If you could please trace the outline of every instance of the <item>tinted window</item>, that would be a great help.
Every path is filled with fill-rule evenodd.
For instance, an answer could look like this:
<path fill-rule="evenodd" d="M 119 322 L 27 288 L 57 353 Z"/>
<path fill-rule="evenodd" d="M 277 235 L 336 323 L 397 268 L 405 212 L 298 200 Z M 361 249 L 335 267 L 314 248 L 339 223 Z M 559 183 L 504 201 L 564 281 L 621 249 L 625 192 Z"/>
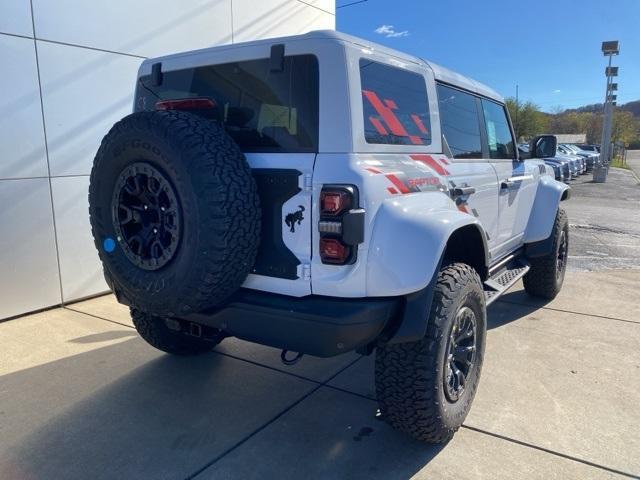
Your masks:
<path fill-rule="evenodd" d="M 207 97 L 215 102 L 215 107 L 206 112 L 198 111 L 201 115 L 223 122 L 228 132 L 244 151 L 277 151 L 296 152 L 317 151 L 318 135 L 318 65 L 316 57 L 311 55 L 285 57 L 284 72 L 274 72 L 270 70 L 269 59 L 264 59 L 164 72 L 161 86 L 153 86 L 149 77 L 142 77 L 137 93 L 136 110 L 153 110 L 157 101 L 169 99 L 181 99 L 193 97 Z"/>
<path fill-rule="evenodd" d="M 431 143 L 431 133 L 427 95 L 424 77 L 418 74 L 372 61 L 360 59 L 360 73 L 363 102 L 365 140 L 369 143 L 379 144 L 426 145 Z"/>
<path fill-rule="evenodd" d="M 494 102 L 483 99 L 482 103 L 486 127 L 490 158 L 493 159 L 515 159 L 515 154 L 514 143 L 504 107 Z"/>
<path fill-rule="evenodd" d="M 438 92 L 439 110 L 443 135 L 452 153 L 455 158 L 482 158 L 481 135 L 476 97 L 458 90 L 438 84 L 437 90 Z"/>

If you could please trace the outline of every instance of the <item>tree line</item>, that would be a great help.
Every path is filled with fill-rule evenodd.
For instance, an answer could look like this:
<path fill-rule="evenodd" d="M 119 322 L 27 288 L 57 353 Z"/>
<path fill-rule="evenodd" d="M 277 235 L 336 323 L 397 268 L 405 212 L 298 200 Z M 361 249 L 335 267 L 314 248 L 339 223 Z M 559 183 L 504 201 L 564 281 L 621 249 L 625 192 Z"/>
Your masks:
<path fill-rule="evenodd" d="M 603 115 L 602 110 L 602 105 L 594 105 L 586 111 L 580 109 L 568 110 L 556 113 L 545 113 L 533 102 L 517 102 L 513 96 L 505 100 L 512 120 L 518 141 L 526 141 L 534 136 L 542 133 L 565 134 L 577 134 L 586 133 L 587 143 L 596 144 L 601 143 Z M 612 137 L 614 141 L 622 141 L 627 148 L 640 148 L 640 118 L 635 116 L 632 111 L 626 110 L 622 106 L 615 109 L 613 118 Z"/>

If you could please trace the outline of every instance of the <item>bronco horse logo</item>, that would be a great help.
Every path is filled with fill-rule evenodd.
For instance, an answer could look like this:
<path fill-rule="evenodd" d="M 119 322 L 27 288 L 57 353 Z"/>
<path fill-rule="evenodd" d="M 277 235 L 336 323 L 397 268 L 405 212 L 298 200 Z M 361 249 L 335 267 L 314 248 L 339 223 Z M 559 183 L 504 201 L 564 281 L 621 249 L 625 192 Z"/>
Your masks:
<path fill-rule="evenodd" d="M 293 212 L 286 215 L 285 220 L 285 224 L 290 228 L 290 232 L 295 232 L 295 224 L 300 225 L 304 218 L 303 213 L 305 210 L 304 206 L 299 205 L 299 210 Z"/>

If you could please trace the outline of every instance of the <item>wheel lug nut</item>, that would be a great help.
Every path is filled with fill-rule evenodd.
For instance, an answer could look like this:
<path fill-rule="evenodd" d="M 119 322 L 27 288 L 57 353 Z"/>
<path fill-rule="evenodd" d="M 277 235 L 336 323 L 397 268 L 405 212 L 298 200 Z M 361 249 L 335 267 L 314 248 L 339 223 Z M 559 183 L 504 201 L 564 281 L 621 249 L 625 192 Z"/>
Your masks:
<path fill-rule="evenodd" d="M 145 204 L 143 207 L 144 210 L 147 210 L 148 208 L 147 204 L 146 206 Z"/>
<path fill-rule="evenodd" d="M 157 234 L 157 230 L 155 227 L 153 230 L 154 235 L 155 234 Z"/>

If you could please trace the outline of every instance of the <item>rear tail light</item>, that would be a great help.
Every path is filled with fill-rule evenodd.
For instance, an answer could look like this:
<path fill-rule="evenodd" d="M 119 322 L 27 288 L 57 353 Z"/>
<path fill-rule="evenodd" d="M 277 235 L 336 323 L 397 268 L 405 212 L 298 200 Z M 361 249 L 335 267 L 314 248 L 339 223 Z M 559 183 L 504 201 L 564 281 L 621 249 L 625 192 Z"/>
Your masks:
<path fill-rule="evenodd" d="M 155 107 L 156 110 L 199 110 L 214 109 L 216 105 L 215 101 L 209 98 L 203 97 L 198 98 L 191 98 L 167 100 L 163 100 L 156 102 Z"/>
<path fill-rule="evenodd" d="M 338 264 L 345 264 L 351 254 L 351 247 L 344 245 L 338 238 L 320 238 L 320 253 L 323 263 Z"/>
<path fill-rule="evenodd" d="M 351 264 L 355 262 L 357 251 L 357 245 L 364 241 L 364 210 L 358 207 L 358 191 L 354 186 L 346 185 L 327 185 L 322 190 L 320 196 L 320 220 L 318 224 L 320 235 L 319 251 L 322 263 L 336 265 Z"/>
<path fill-rule="evenodd" d="M 348 190 L 323 190 L 320 197 L 321 209 L 321 214 L 328 215 L 337 215 L 350 208 L 353 200 L 353 193 Z"/>

